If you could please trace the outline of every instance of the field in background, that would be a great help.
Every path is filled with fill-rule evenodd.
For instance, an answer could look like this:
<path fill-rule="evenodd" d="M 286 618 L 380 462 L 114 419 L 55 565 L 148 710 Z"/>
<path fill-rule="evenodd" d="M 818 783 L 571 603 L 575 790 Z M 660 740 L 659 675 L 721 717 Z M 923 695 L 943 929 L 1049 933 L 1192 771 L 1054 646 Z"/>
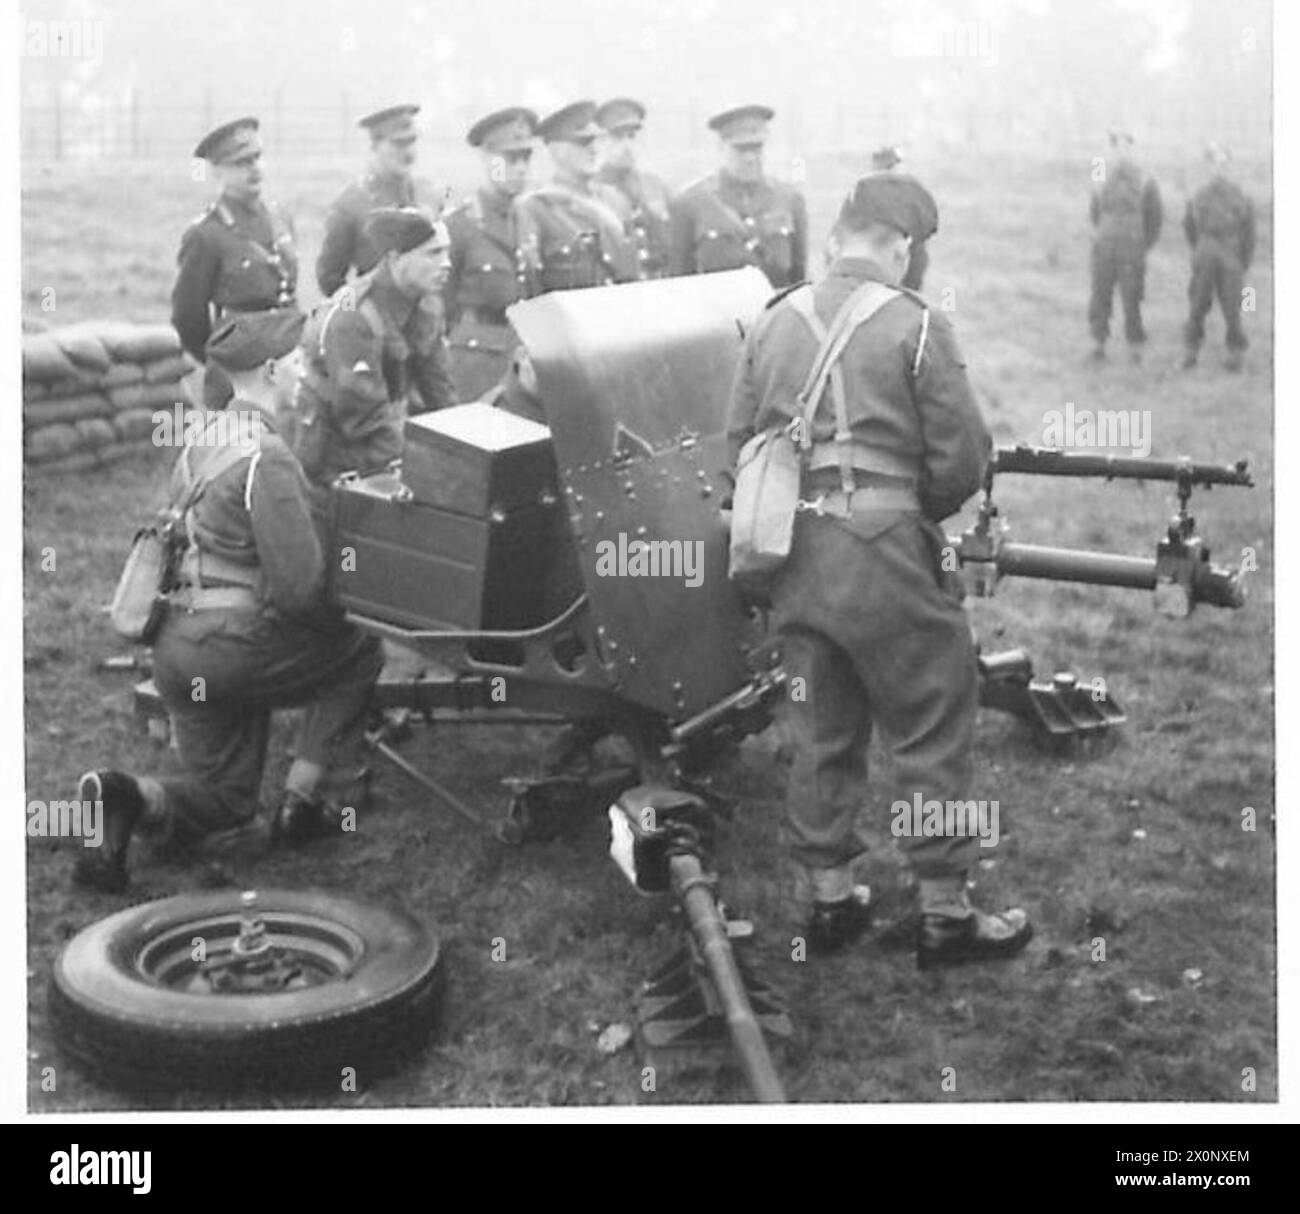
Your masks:
<path fill-rule="evenodd" d="M 781 1066 L 792 1100 L 1271 1100 L 1276 1098 L 1273 785 L 1271 212 L 1267 162 L 1242 164 L 1262 221 L 1246 372 L 1225 373 L 1216 316 L 1198 373 L 1179 372 L 1187 261 L 1180 225 L 1189 157 L 1169 155 L 1151 162 L 1164 187 L 1168 226 L 1149 264 L 1146 315 L 1151 340 L 1141 367 L 1130 366 L 1118 342 L 1104 367 L 1087 365 L 1087 158 L 1013 152 L 916 164 L 942 206 L 926 294 L 947 301 L 998 442 L 1043 441 L 1044 411 L 1064 407 L 1151 410 L 1155 456 L 1252 457 L 1258 488 L 1198 494 L 1193 504 L 1217 559 L 1235 564 L 1244 545 L 1257 550 L 1260 568 L 1244 612 L 1201 611 L 1184 623 L 1167 622 L 1136 592 L 1007 582 L 996 600 L 971 606 L 985 647 L 1027 646 L 1042 673 L 1070 665 L 1082 675 L 1104 674 L 1131 720 L 1106 753 L 1048 759 L 1013 721 L 981 715 L 976 795 L 1001 801 L 1003 844 L 979 874 L 982 898 L 1026 904 L 1040 929 L 1027 957 L 1008 965 L 923 977 L 887 926 L 842 960 L 796 963 L 777 838 L 782 772 L 773 735 L 751 740 L 718 774 L 742 806 L 720 855 L 729 904 L 756 917 L 765 976 L 788 997 L 798 1033 Z M 335 888 L 403 904 L 437 924 L 447 940 L 450 981 L 444 1030 L 424 1060 L 339 1106 L 717 1101 L 744 1097 L 736 1078 L 660 1077 L 654 1097 L 643 1093 L 631 1054 L 600 1055 L 594 1029 L 630 1019 L 634 989 L 672 940 L 662 908 L 632 895 L 604 854 L 603 823 L 592 819 L 576 840 L 503 851 L 426 802 L 400 774 L 385 772 L 377 785 L 382 804 L 350 842 L 287 858 L 230 861 L 227 876 L 241 883 Z M 121 649 L 101 615 L 136 516 L 163 463 L 145 457 L 99 478 L 28 480 L 26 504 L 26 693 L 28 797 L 69 797 L 83 768 L 108 762 L 147 771 L 171 760 L 145 740 L 128 710 L 129 676 L 99 671 L 99 660 Z M 178 235 L 206 198 L 184 165 L 63 166 L 27 166 L 23 186 L 24 314 L 52 325 L 99 315 L 149 321 L 165 317 Z M 65 939 L 124 900 L 70 893 L 71 847 L 33 840 L 28 861 L 32 1108 L 46 1111 L 138 1105 L 67 1067 L 44 1022 L 48 965 Z M 1167 486 L 1006 480 L 998 495 L 1017 539 L 1149 554 L 1173 504 Z M 498 777 L 532 770 L 545 733 L 446 727 L 417 737 L 404 753 L 481 808 L 505 805 Z M 356 166 L 342 159 L 271 166 L 269 189 L 295 213 L 303 252 L 305 299 L 326 204 Z M 876 784 L 875 849 L 867 871 L 886 924 L 906 915 L 908 890 L 886 830 L 887 784 Z M 861 158 L 826 155 L 806 164 L 815 249 Z M 176 893 L 213 874 L 164 866 L 143 870 L 134 898 Z M 665 160 L 652 166 L 676 181 L 705 166 Z M 176 1097 L 175 1107 L 210 1107 L 212 1099 L 197 1091 Z M 41 548 L 57 546 L 57 572 L 41 572 Z M 57 1067 L 57 1091 L 41 1092 L 41 1067 Z M 1244 806 L 1256 809 L 1258 831 L 1239 829 Z M 496 936 L 508 940 L 507 961 L 489 959 Z M 941 1090 L 942 1067 L 956 1068 L 956 1092 Z M 1242 1091 L 1244 1067 L 1256 1069 L 1257 1091 Z M 55 288 L 55 312 L 40 311 L 44 288 Z M 1107 941 L 1106 962 L 1091 960 L 1096 936 Z"/>

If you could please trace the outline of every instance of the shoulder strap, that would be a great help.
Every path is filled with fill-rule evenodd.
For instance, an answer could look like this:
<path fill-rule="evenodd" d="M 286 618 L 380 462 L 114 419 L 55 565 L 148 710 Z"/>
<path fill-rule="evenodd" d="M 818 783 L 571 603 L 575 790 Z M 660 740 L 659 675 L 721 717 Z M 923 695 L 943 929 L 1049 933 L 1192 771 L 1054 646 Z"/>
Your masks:
<path fill-rule="evenodd" d="M 182 475 L 187 487 L 185 495 L 177 510 L 183 524 L 190 549 L 197 555 L 200 551 L 193 518 L 193 510 L 209 484 L 246 457 L 250 459 L 249 474 L 245 484 L 245 501 L 247 506 L 250 498 L 252 476 L 259 450 L 248 445 L 231 443 L 219 448 L 213 456 L 212 464 L 203 476 L 195 476 L 189 462 L 191 448 L 187 446 L 182 450 L 181 459 Z M 196 560 L 194 568 L 196 577 L 200 566 Z"/>

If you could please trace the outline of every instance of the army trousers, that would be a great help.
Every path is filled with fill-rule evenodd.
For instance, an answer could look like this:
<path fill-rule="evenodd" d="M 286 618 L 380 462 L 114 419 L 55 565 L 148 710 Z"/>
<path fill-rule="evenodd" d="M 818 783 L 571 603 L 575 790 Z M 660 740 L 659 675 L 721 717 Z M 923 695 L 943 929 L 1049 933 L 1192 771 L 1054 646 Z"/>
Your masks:
<path fill-rule="evenodd" d="M 972 742 L 978 695 L 977 658 L 956 575 L 942 569 L 942 550 L 947 540 L 939 528 L 917 513 L 867 516 L 846 521 L 802 514 L 798 516 L 791 554 L 772 586 L 772 614 L 789 680 L 785 712 L 796 751 L 786 801 L 786 827 L 794 859 L 809 869 L 841 867 L 866 849 L 853 827 L 867 792 L 867 749 L 873 725 L 878 726 L 894 760 L 896 783 L 880 800 L 888 811 L 896 801 L 965 799 L 972 776 Z M 940 878 L 964 874 L 978 858 L 978 839 L 967 836 L 914 837 L 909 831 L 898 841 L 917 877 Z"/>
<path fill-rule="evenodd" d="M 1239 256 L 1227 244 L 1213 239 L 1202 239 L 1194 250 L 1189 291 L 1189 316 L 1184 333 L 1186 346 L 1193 352 L 1199 349 L 1205 337 L 1205 322 L 1217 297 L 1225 321 L 1227 349 L 1234 351 L 1244 350 L 1249 345 L 1242 328 L 1242 299 L 1244 272 Z"/>
<path fill-rule="evenodd" d="M 255 817 L 274 708 L 302 707 L 294 756 L 325 768 L 355 762 L 371 694 L 383 664 L 379 643 L 339 617 L 318 628 L 283 618 L 271 611 L 249 608 L 184 610 L 173 607 L 154 645 L 154 680 L 171 717 L 185 776 L 161 779 L 168 822 L 179 837 L 195 837 L 248 822 Z"/>
<path fill-rule="evenodd" d="M 1091 275 L 1091 295 L 1088 314 L 1090 330 L 1095 342 L 1104 342 L 1109 335 L 1114 293 L 1118 286 L 1123 309 L 1126 342 L 1139 345 L 1148 339 L 1141 318 L 1141 303 L 1144 296 L 1145 278 L 1145 249 L 1140 239 L 1129 235 L 1102 232 L 1095 238 L 1092 250 Z"/>

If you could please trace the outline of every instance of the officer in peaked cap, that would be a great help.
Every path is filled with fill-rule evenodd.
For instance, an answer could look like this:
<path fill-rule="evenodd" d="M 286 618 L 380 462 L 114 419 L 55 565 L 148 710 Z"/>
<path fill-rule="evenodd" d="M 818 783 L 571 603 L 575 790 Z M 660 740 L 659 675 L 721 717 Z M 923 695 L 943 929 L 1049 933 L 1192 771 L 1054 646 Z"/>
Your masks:
<path fill-rule="evenodd" d="M 270 822 L 274 841 L 293 844 L 340 828 L 328 802 L 345 791 L 345 773 L 354 768 L 371 692 L 382 665 L 380 646 L 348 622 L 326 596 L 327 563 L 313 522 L 304 474 L 276 429 L 276 416 L 296 387 L 303 316 L 297 309 L 233 314 L 220 322 L 207 343 L 208 358 L 226 372 L 234 386 L 230 409 L 209 414 L 203 435 L 181 451 L 171 478 L 171 501 L 178 508 L 203 484 L 186 513 L 187 545 L 153 651 L 155 680 L 172 722 L 183 771 L 159 778 L 104 769 L 86 772 L 79 788 L 87 798 L 104 804 L 105 842 L 74 873 L 79 883 L 116 891 L 127 885 L 127 845 L 136 830 L 179 849 L 199 844 L 212 835 L 251 827 L 256 816 L 273 709 L 304 708 L 279 807 Z"/>
<path fill-rule="evenodd" d="M 199 362 L 207 363 L 206 345 L 214 324 L 228 314 L 295 306 L 298 265 L 292 221 L 280 207 L 262 197 L 262 149 L 257 118 L 245 117 L 224 124 L 203 137 L 194 150 L 194 157 L 207 162 L 220 187 L 218 198 L 187 228 L 181 240 L 177 276 L 172 293 L 172 320 L 184 349 Z M 219 366 L 208 366 L 204 381 L 205 405 L 219 408 L 230 396 L 230 383 Z"/>
<path fill-rule="evenodd" d="M 630 98 L 620 97 L 603 102 L 596 111 L 596 120 L 607 134 L 603 160 L 597 179 L 614 188 L 622 198 L 626 224 L 637 246 L 639 274 L 640 278 L 659 278 L 668 272 L 671 246 L 670 227 L 671 193 L 662 179 L 640 168 L 637 162 L 636 145 L 645 121 L 646 109 L 640 102 Z"/>
<path fill-rule="evenodd" d="M 597 143 L 604 133 L 596 120 L 596 103 L 584 100 L 568 104 L 540 121 L 537 132 L 545 142 L 555 170 L 551 182 L 520 197 L 517 207 L 521 247 L 541 292 L 596 286 L 638 278 L 637 249 L 627 230 L 622 197 L 608 185 L 597 180 Z"/>
<path fill-rule="evenodd" d="M 515 203 L 527 185 L 538 120 L 534 111 L 517 105 L 482 116 L 469 130 L 466 141 L 481 154 L 484 182 L 465 204 L 450 211 L 446 218 L 451 241 L 451 269 L 444 292 L 449 338 L 449 369 L 459 400 L 478 400 L 498 384 L 508 369 L 517 340 L 504 312 L 510 305 L 535 293 L 538 285 L 522 249 Z"/>
<path fill-rule="evenodd" d="M 414 176 L 418 135 L 416 119 L 420 106 L 409 103 L 384 108 L 361 119 L 358 126 L 367 132 L 370 142 L 370 161 L 366 172 L 346 187 L 332 205 L 326 219 L 323 241 L 316 263 L 316 278 L 323 295 L 332 296 L 352 273 L 365 274 L 377 263 L 379 253 L 367 240 L 363 229 L 367 215 L 377 208 L 421 205 L 436 211 L 440 204 L 432 185 Z"/>
<path fill-rule="evenodd" d="M 879 172 L 858 180 L 841 207 L 833 238 L 839 253 L 821 280 L 782 291 L 750 328 L 735 380 L 726 429 L 732 464 L 750 438 L 793 421 L 800 391 L 825 336 L 847 304 L 852 319 L 841 358 L 842 397 L 831 383 L 815 407 L 790 555 L 770 583 L 771 619 L 781 639 L 784 669 L 806 692 L 786 705 L 797 751 L 788 789 L 785 826 L 812 910 L 806 932 L 810 950 L 829 952 L 853 940 L 869 923 L 869 890 L 855 885 L 851 863 L 865 850 L 853 827 L 866 790 L 866 755 L 873 723 L 892 746 L 895 782 L 881 806 L 967 799 L 973 777 L 972 746 L 978 691 L 976 655 L 958 584 L 942 558 L 948 542 L 939 524 L 979 489 L 991 448 L 950 323 L 899 286 L 912 242 L 933 235 L 939 221 L 934 199 L 914 177 Z M 979 839 L 944 821 L 940 837 L 915 829 L 909 816 L 899 841 L 918 880 L 921 920 L 916 953 L 922 967 L 1004 956 L 1023 948 L 1032 933 L 1024 911 L 988 914 L 971 906 L 965 881 L 979 854 Z M 840 402 L 849 437 L 838 441 Z"/>
<path fill-rule="evenodd" d="M 721 164 L 719 171 L 690 185 L 678 195 L 672 207 L 673 273 L 684 274 L 717 271 L 756 265 L 764 271 L 774 286 L 785 286 L 803 280 L 807 264 L 807 210 L 803 195 L 793 186 L 765 175 L 762 153 L 774 111 L 764 105 L 745 105 L 715 114 L 707 124 L 718 136 Z"/>
<path fill-rule="evenodd" d="M 298 395 L 298 415 L 294 450 L 313 485 L 326 487 L 344 472 L 374 473 L 402 458 L 405 417 L 457 403 L 448 373 L 441 293 L 450 267 L 448 232 L 445 223 L 420 208 L 382 208 L 368 215 L 362 233 L 380 258 L 372 270 L 344 286 L 312 313 L 303 336 L 305 367 Z"/>

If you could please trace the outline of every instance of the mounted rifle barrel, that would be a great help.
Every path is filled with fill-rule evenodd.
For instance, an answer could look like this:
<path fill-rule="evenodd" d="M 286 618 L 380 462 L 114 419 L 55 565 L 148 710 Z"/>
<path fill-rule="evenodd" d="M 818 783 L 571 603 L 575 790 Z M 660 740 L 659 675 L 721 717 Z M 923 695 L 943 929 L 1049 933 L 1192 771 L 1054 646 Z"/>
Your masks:
<path fill-rule="evenodd" d="M 1104 455 L 1022 445 L 996 448 L 990 464 L 990 472 L 996 474 L 1014 473 L 1066 477 L 1089 477 L 1184 482 L 1192 486 L 1230 485 L 1250 487 L 1254 484 L 1245 459 L 1233 465 L 1216 465 L 1197 463 L 1186 459 L 1166 460 L 1132 456 Z"/>

